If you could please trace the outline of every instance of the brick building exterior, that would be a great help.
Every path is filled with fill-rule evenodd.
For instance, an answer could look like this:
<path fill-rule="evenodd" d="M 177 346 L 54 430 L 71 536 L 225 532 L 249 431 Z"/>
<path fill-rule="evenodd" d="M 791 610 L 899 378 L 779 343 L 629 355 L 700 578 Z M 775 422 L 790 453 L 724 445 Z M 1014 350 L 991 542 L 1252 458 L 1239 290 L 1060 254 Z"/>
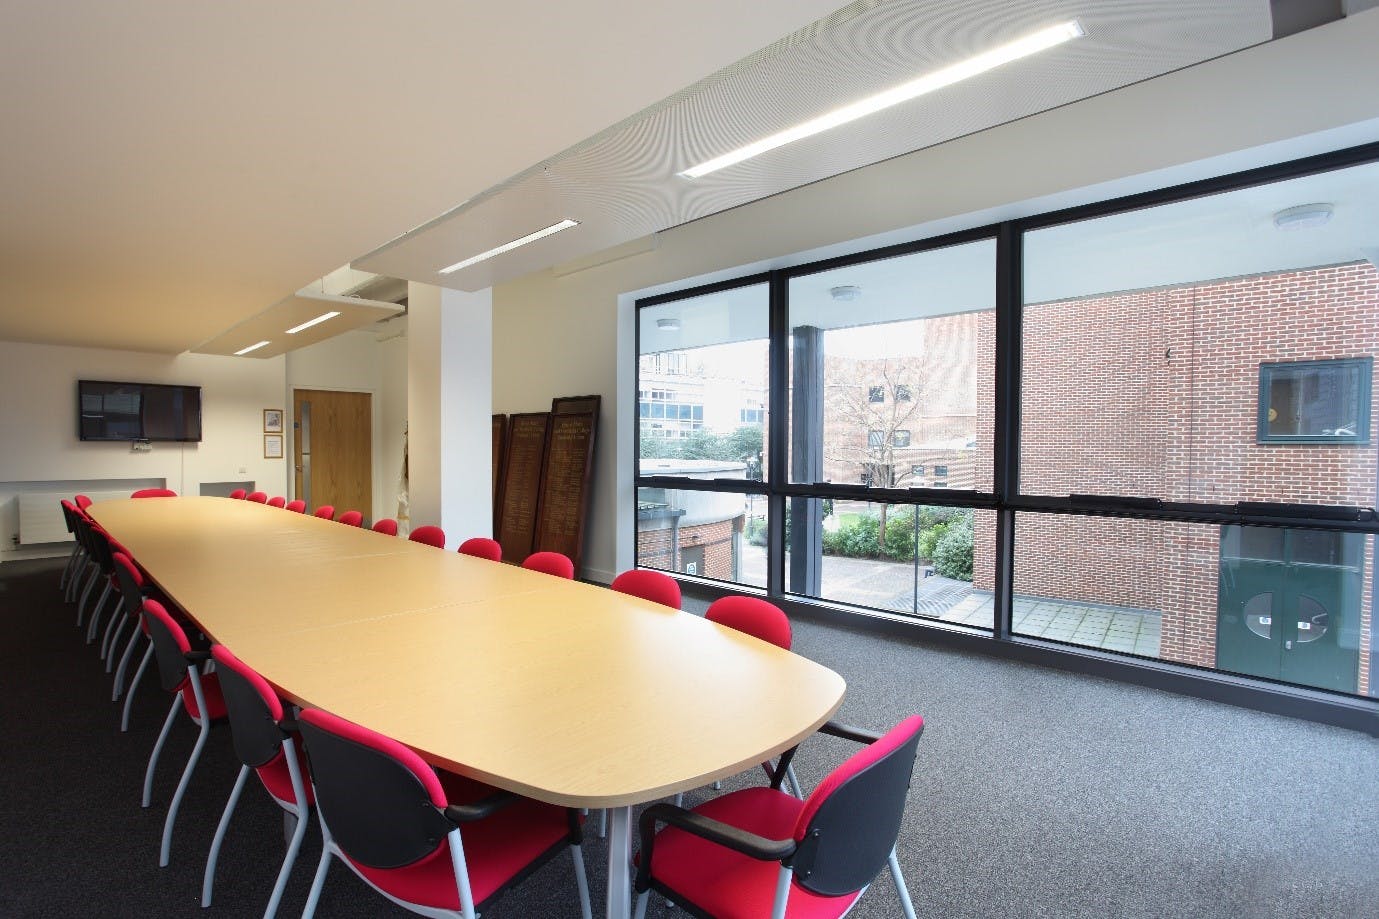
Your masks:
<path fill-rule="evenodd" d="M 1371 506 L 1376 504 L 1376 455 L 1373 433 L 1367 444 L 1258 442 L 1261 363 L 1365 358 L 1379 354 L 1379 273 L 1368 263 L 1358 263 L 1025 306 L 1021 454 L 1022 490 L 1028 494 L 1064 495 L 1073 493 L 1154 496 L 1171 501 L 1230 503 L 1241 500 Z M 1027 595 L 1123 605 L 1162 612 L 1162 658 L 1205 667 L 1217 665 L 1216 627 L 1221 564 L 1221 529 L 1206 525 L 1026 514 L 1017 518 L 1015 591 Z M 1366 549 L 1360 606 L 1358 691 L 1368 691 L 1372 546 Z M 974 579 L 978 587 L 992 587 L 991 522 L 978 520 Z M 988 321 L 978 331 L 978 362 L 994 358 L 994 330 Z M 979 465 L 991 463 L 991 428 L 988 420 L 978 435 Z M 981 376 L 980 404 L 993 400 L 990 378 Z"/>

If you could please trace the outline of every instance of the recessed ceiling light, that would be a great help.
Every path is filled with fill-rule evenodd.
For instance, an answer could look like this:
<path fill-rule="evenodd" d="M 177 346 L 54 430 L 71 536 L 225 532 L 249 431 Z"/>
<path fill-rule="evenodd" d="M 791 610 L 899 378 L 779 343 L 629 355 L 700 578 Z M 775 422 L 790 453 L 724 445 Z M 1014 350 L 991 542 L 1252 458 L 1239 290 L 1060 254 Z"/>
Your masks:
<path fill-rule="evenodd" d="M 265 346 L 269 344 L 270 340 L 264 340 L 252 345 L 251 345 L 236 352 L 234 352 L 235 356 L 241 356 Z"/>
<path fill-rule="evenodd" d="M 1315 203 L 1296 206 L 1279 211 L 1273 215 L 1274 226 L 1281 230 L 1297 230 L 1322 226 L 1328 222 L 1333 215 L 1333 205 L 1324 203 Z"/>
<path fill-rule="evenodd" d="M 681 328 L 681 322 L 679 318 L 671 317 L 657 319 L 656 323 L 658 328 L 663 331 L 679 331 Z"/>
<path fill-rule="evenodd" d="M 295 334 L 311 327 L 340 315 L 340 311 L 332 311 L 323 314 L 287 330 L 285 334 Z"/>
<path fill-rule="evenodd" d="M 1084 35 L 1084 30 L 1075 19 L 1033 33 L 887 90 L 842 107 L 683 171 L 679 175 L 689 178 L 697 178 L 795 141 L 803 139 L 937 90 Z"/>
<path fill-rule="evenodd" d="M 462 269 L 567 229 L 579 225 L 579 221 L 564 219 L 557 223 L 482 253 L 440 269 L 439 274 L 448 274 Z"/>

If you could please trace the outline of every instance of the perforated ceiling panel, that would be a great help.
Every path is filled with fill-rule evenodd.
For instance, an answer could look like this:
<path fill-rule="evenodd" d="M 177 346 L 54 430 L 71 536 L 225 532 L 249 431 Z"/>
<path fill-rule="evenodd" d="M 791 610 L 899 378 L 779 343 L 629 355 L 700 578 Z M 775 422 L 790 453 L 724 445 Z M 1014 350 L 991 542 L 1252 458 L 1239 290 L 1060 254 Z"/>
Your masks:
<path fill-rule="evenodd" d="M 1082 0 L 896 0 L 855 4 L 515 178 L 355 262 L 358 269 L 474 291 L 742 204 L 1200 62 L 1270 39 L 1272 27 L 1268 0 Z M 859 99 L 1070 18 L 1080 22 L 1082 38 L 700 178 L 679 177 L 682 170 Z M 446 276 L 438 269 L 569 217 L 580 226 Z M 923 186 L 889 190 L 894 195 L 925 195 Z"/>

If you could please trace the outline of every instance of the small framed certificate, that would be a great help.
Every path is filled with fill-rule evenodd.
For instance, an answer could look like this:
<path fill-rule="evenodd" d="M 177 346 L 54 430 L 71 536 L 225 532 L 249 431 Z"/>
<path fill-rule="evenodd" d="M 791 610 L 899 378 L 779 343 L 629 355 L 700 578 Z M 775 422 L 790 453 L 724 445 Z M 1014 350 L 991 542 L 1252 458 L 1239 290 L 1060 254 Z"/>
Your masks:
<path fill-rule="evenodd" d="M 265 434 L 263 437 L 263 456 L 267 459 L 278 459 L 283 458 L 284 451 L 283 434 Z"/>

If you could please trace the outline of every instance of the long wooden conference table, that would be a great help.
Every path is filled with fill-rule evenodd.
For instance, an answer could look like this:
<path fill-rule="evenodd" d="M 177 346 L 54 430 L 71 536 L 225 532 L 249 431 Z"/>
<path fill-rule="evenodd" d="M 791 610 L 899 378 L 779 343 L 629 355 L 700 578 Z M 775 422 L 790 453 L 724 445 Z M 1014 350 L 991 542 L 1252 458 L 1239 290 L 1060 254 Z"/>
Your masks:
<path fill-rule="evenodd" d="M 622 919 L 630 914 L 631 807 L 739 773 L 801 742 L 834 714 L 845 692 L 843 678 L 821 665 L 698 617 L 593 585 L 569 581 L 255 503 L 220 498 L 183 497 L 98 502 L 88 512 L 132 553 L 161 589 L 212 638 L 225 645 L 298 705 L 321 708 L 395 738 L 436 766 L 556 805 L 610 809 L 607 916 Z"/>

